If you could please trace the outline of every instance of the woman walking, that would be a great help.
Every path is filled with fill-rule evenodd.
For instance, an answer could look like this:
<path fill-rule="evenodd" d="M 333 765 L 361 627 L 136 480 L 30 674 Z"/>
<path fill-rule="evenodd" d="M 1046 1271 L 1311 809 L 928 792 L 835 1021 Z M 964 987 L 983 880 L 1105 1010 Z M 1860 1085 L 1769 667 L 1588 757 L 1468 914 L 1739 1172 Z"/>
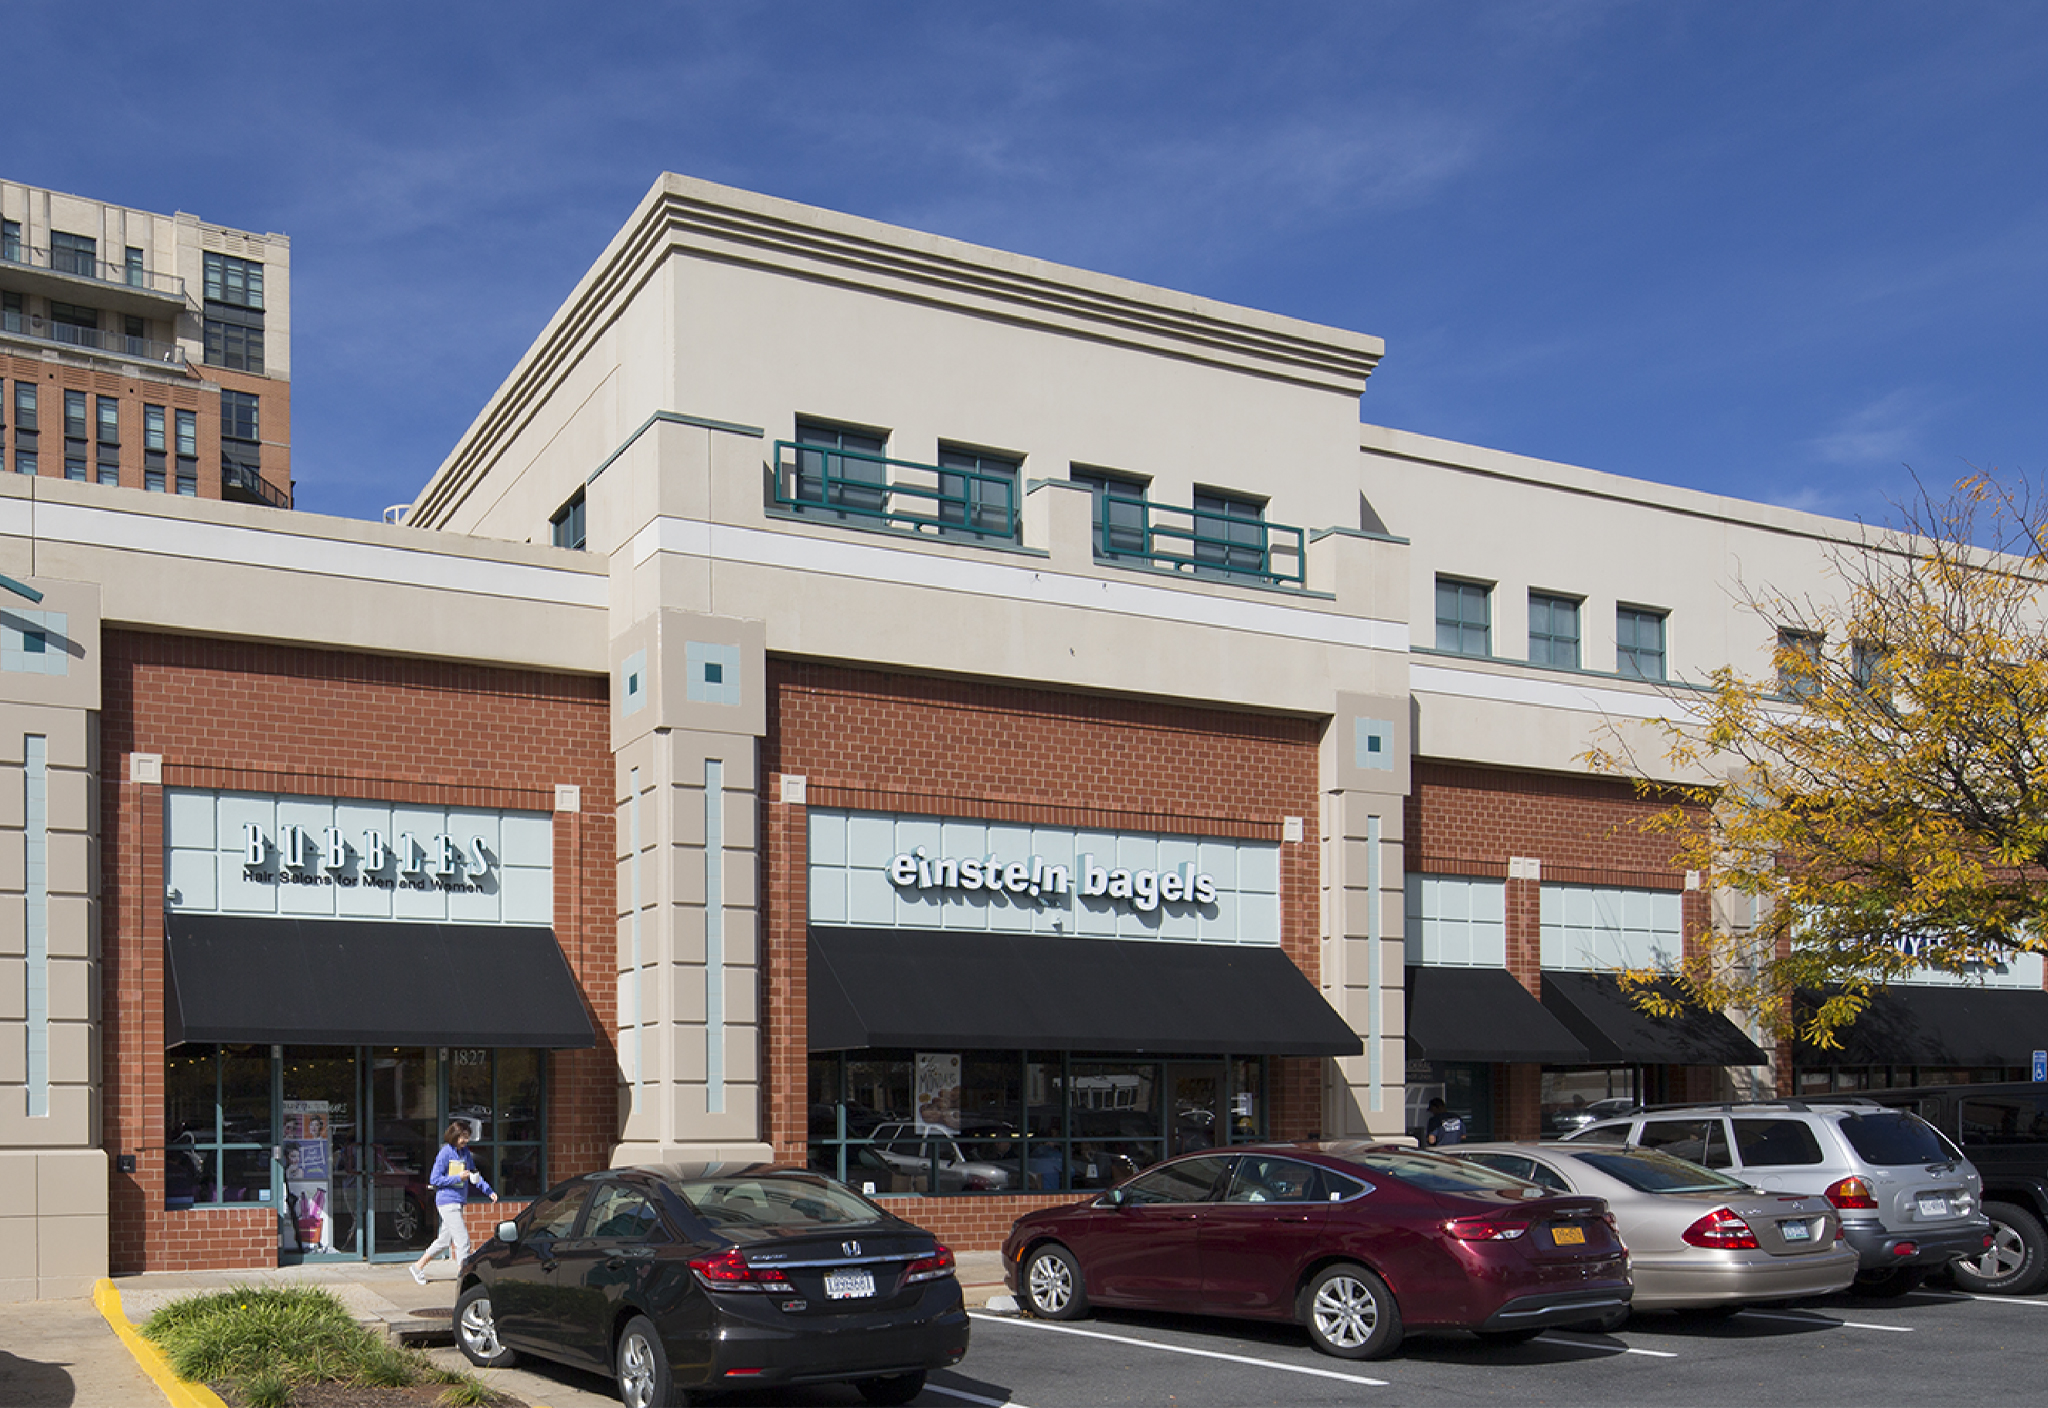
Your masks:
<path fill-rule="evenodd" d="M 498 1195 L 475 1169 L 466 1151 L 470 1140 L 469 1126 L 463 1121 L 452 1121 L 444 1132 L 444 1144 L 437 1156 L 430 1178 L 440 1223 L 439 1235 L 410 1268 L 413 1279 L 421 1285 L 427 1284 L 426 1265 L 444 1248 L 449 1249 L 458 1271 L 471 1253 L 471 1244 L 462 1213 L 472 1185 L 497 1203 Z"/>

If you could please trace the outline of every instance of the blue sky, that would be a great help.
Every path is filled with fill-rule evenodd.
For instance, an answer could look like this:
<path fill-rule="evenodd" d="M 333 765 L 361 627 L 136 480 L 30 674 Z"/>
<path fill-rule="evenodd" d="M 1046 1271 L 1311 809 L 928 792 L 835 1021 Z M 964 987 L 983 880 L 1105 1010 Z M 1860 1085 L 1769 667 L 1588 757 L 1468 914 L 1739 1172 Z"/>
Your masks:
<path fill-rule="evenodd" d="M 1970 467 L 2040 471 L 2048 296 L 2048 7 L 2024 4 L 1434 3 L 901 3 L 116 5 L 112 11 L 12 0 L 0 25 L 10 51 L 0 161 L 7 178 L 293 238 L 294 462 L 301 508 L 367 518 L 412 496 L 661 170 L 676 171 L 1378 335 L 1388 352 L 1361 405 L 1365 420 L 1741 497 L 1883 522 L 1920 477 L 1944 485 Z"/>

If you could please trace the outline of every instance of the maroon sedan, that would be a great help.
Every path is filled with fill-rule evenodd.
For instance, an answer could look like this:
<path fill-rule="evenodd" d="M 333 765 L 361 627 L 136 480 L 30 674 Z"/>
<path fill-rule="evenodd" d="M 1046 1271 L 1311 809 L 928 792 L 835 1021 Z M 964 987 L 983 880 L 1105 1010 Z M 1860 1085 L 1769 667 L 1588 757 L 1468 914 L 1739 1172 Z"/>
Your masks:
<path fill-rule="evenodd" d="M 1070 1320 L 1095 1305 L 1299 1321 L 1319 1350 L 1350 1360 L 1393 1354 L 1407 1330 L 1469 1330 L 1494 1341 L 1523 1341 L 1544 1329 L 1625 1311 L 1631 1296 L 1627 1253 L 1600 1198 L 1564 1195 L 1469 1163 L 1410 1149 L 1352 1141 L 1214 1149 L 1164 1162 L 1086 1202 L 1035 1212 L 1018 1219 L 1004 1245 L 1006 1279 L 1031 1314 Z"/>

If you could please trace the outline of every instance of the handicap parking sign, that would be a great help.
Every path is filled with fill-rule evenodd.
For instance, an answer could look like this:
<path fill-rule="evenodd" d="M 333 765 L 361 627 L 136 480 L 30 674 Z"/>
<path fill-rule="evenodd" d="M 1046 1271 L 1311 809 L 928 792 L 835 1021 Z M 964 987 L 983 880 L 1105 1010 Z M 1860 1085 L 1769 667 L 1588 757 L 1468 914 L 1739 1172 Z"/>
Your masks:
<path fill-rule="evenodd" d="M 2035 1050 L 2032 1055 L 2032 1080 L 2036 1082 L 2048 1082 L 2048 1050 Z"/>

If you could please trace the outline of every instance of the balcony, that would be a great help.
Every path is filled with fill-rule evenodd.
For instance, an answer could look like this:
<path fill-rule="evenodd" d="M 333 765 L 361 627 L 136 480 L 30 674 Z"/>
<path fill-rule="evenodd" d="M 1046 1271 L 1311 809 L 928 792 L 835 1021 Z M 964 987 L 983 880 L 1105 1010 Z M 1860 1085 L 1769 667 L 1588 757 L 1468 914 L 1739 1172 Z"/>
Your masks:
<path fill-rule="evenodd" d="M 0 248 L 0 287 L 29 291 L 47 298 L 163 318 L 188 308 L 183 277 L 102 261 L 71 250 L 57 250 L 11 241 Z"/>
<path fill-rule="evenodd" d="M 179 344 L 162 342 L 108 330 L 88 328 L 57 322 L 45 317 L 7 310 L 0 313 L 0 334 L 53 345 L 145 361 L 180 368 L 186 365 L 186 353 Z"/>
<path fill-rule="evenodd" d="M 288 509 L 293 506 L 290 493 L 273 485 L 252 468 L 232 462 L 222 464 L 221 481 L 221 495 L 224 500 Z"/>
<path fill-rule="evenodd" d="M 1299 528 L 1202 509 L 1184 508 L 1132 497 L 1098 497 L 1094 528 L 1094 554 L 1097 561 L 1135 564 L 1212 579 L 1302 587 L 1306 582 L 1305 531 Z"/>
<path fill-rule="evenodd" d="M 1017 486 L 1015 475 L 926 465 L 863 452 L 779 440 L 774 446 L 774 501 L 781 509 L 824 521 L 857 521 L 937 537 L 975 541 L 1014 542 L 1018 535 Z"/>

